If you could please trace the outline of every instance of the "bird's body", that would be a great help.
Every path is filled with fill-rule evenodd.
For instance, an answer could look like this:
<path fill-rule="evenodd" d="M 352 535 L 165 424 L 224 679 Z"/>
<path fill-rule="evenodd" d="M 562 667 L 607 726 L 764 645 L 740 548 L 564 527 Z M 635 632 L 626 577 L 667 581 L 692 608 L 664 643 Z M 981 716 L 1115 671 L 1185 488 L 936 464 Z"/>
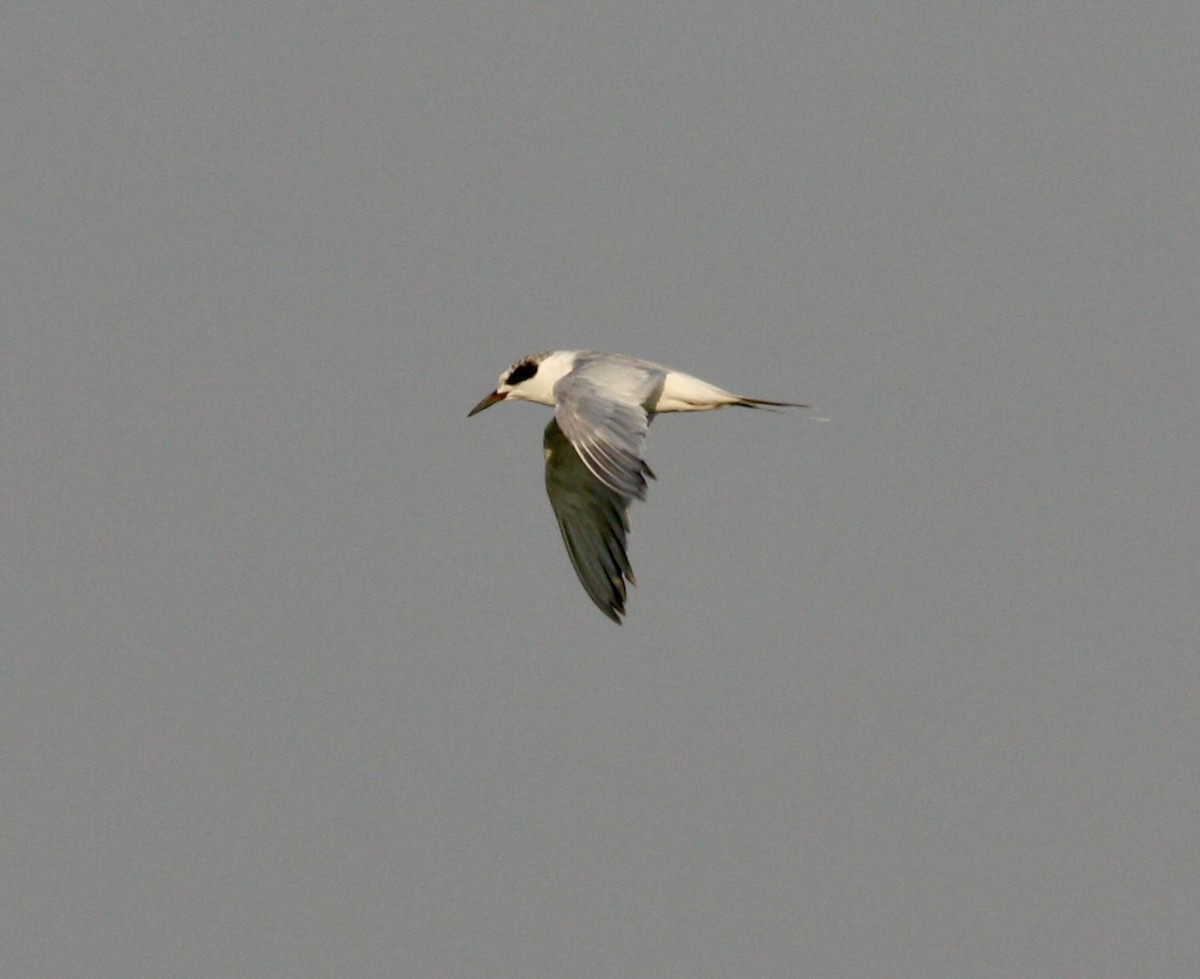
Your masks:
<path fill-rule="evenodd" d="M 471 416 L 502 400 L 523 400 L 555 407 L 555 416 L 544 433 L 547 490 L 571 561 L 588 595 L 607 616 L 619 623 L 626 595 L 625 582 L 636 583 L 625 549 L 631 499 L 645 499 L 647 476 L 654 477 L 644 460 L 644 443 L 651 417 L 658 413 L 713 410 L 724 406 L 809 408 L 805 405 L 740 397 L 690 375 L 633 357 L 589 351 L 552 351 L 528 357 L 511 365 L 501 376 L 497 388 L 470 411 Z"/>

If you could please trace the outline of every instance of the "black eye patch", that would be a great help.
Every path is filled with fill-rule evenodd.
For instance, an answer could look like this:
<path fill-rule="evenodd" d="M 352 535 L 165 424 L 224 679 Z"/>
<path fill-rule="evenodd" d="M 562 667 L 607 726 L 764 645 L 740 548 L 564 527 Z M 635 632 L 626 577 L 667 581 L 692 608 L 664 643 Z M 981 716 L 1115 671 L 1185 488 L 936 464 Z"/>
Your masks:
<path fill-rule="evenodd" d="M 538 363 L 534 361 L 525 361 L 511 368 L 505 382 L 510 385 L 515 385 L 535 375 L 538 369 Z"/>

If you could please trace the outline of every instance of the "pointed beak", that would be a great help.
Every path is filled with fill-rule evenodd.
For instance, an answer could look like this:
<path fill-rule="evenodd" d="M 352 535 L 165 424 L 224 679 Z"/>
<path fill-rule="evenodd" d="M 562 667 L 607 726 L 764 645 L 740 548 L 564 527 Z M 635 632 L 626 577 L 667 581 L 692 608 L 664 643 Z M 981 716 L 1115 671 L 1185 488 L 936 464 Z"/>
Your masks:
<path fill-rule="evenodd" d="M 494 391 L 481 400 L 468 414 L 468 418 L 480 412 L 494 404 L 506 399 L 506 395 Z"/>

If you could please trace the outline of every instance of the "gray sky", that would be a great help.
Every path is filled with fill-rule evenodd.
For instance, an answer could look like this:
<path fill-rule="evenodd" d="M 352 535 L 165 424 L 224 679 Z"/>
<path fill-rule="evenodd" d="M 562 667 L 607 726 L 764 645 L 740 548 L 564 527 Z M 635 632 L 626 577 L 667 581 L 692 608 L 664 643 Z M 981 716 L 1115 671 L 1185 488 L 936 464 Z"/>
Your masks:
<path fill-rule="evenodd" d="M 117 4 L 11 4 L 2 16 L 0 407 L 4 438 L 0 741 L 0 971 L 13 976 L 528 976 L 1185 977 L 1200 960 L 1200 574 L 1199 239 L 1200 227 L 1200 15 L 1192 4 L 398 4 Z M 511 404 L 465 419 L 511 360 L 556 346 L 647 356 L 751 396 L 817 401 L 833 421 L 738 411 L 660 420 L 648 444 L 658 481 L 635 511 L 630 553 L 639 579 L 624 628 L 601 617 L 574 579 L 541 484 L 543 408 Z"/>

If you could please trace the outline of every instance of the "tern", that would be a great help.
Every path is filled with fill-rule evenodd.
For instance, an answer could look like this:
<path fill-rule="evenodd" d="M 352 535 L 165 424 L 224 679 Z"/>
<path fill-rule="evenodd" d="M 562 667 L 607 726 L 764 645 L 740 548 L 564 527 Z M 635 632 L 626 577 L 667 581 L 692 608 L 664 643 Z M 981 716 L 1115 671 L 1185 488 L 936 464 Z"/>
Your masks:
<path fill-rule="evenodd" d="M 626 551 L 631 501 L 646 499 L 647 477 L 656 478 L 644 459 L 644 442 L 654 414 L 712 410 L 732 406 L 751 408 L 813 408 L 809 405 L 739 396 L 693 376 L 636 357 L 590 351 L 557 350 L 536 354 L 515 362 L 501 374 L 497 386 L 468 413 L 468 418 L 501 401 L 527 401 L 554 407 L 555 415 L 544 431 L 545 484 L 572 565 L 588 596 L 605 615 L 619 624 L 625 612 L 626 582 L 637 584 Z"/>

